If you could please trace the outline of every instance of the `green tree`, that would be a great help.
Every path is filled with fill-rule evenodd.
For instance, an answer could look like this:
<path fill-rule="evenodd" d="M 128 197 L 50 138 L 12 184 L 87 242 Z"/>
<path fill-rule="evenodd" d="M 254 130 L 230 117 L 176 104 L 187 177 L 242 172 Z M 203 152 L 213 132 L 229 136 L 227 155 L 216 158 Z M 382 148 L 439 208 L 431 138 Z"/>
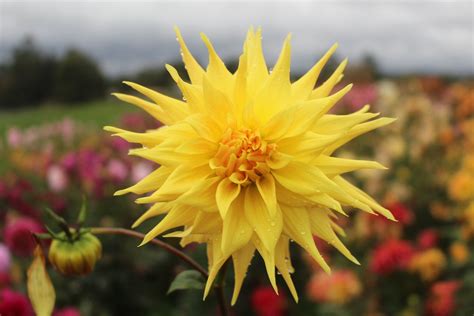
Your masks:
<path fill-rule="evenodd" d="M 103 97 L 106 91 L 106 80 L 94 60 L 83 53 L 75 49 L 70 49 L 59 63 L 56 75 L 54 98 L 63 102 L 80 102 Z"/>
<path fill-rule="evenodd" d="M 0 107 L 5 108 L 14 108 L 19 106 L 37 104 L 45 101 L 50 97 L 54 85 L 53 80 L 56 66 L 56 62 L 55 58 L 40 51 L 31 37 L 27 37 L 13 50 L 12 57 L 10 61 L 0 66 Z"/>

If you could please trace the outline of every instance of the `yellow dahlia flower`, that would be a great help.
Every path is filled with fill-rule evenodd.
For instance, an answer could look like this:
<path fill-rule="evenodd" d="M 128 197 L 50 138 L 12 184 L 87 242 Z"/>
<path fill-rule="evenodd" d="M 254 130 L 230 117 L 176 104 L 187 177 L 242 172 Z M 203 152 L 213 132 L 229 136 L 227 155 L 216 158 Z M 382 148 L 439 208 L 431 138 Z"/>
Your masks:
<path fill-rule="evenodd" d="M 390 118 L 373 119 L 379 114 L 368 112 L 368 105 L 351 115 L 334 115 L 326 113 L 351 89 L 351 84 L 331 95 L 332 90 L 340 80 L 347 61 L 343 61 L 326 82 L 314 89 L 319 74 L 338 45 L 333 46 L 304 76 L 292 83 L 290 79 L 290 35 L 285 41 L 280 55 L 272 71 L 268 70 L 261 48 L 261 31 L 249 29 L 237 71 L 231 74 L 204 34 L 202 38 L 209 52 L 209 65 L 204 70 L 192 56 L 178 30 L 177 37 L 190 82 L 183 80 L 173 66 L 167 65 L 167 69 L 183 94 L 183 101 L 169 97 L 135 83 L 124 82 L 147 97 L 149 101 L 131 95 L 114 94 L 120 99 L 143 109 L 165 125 L 141 134 L 112 127 L 104 128 L 130 142 L 141 144 L 142 148 L 130 150 L 130 154 L 145 158 L 160 165 L 157 169 L 138 183 L 126 189 L 118 191 L 116 195 L 132 192 L 137 194 L 152 193 L 136 201 L 152 205 L 135 223 L 134 228 L 147 219 L 166 214 L 146 236 L 143 244 L 166 232 L 173 231 L 164 236 L 181 238 L 181 246 L 194 242 L 207 244 L 209 275 L 204 293 L 206 297 L 218 272 L 227 260 L 231 259 L 234 267 L 235 281 L 232 305 L 236 301 L 249 265 L 256 250 L 263 258 L 268 276 L 273 287 L 277 292 L 275 268 L 279 271 L 297 301 L 297 294 L 290 275 L 293 271 L 290 259 L 290 241 L 294 241 L 310 254 L 326 272 L 330 269 L 314 244 L 313 235 L 327 241 L 354 263 L 359 264 L 337 236 L 343 231 L 335 222 L 337 213 L 346 215 L 341 205 L 354 207 L 370 213 L 379 213 L 394 220 L 391 213 L 342 177 L 343 173 L 365 168 L 383 169 L 380 164 L 370 161 L 337 158 L 332 156 L 334 151 L 357 136 L 392 122 Z"/>

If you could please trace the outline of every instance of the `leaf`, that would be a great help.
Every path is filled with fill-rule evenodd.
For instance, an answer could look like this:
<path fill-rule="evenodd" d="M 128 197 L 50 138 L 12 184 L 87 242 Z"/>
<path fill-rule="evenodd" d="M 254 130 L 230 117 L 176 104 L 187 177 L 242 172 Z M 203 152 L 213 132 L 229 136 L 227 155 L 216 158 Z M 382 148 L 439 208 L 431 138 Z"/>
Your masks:
<path fill-rule="evenodd" d="M 201 275 L 198 271 L 194 270 L 185 270 L 177 275 L 171 284 L 168 290 L 167 295 L 177 290 L 194 289 L 200 290 L 204 289 L 204 281 Z"/>
<path fill-rule="evenodd" d="M 45 260 L 42 249 L 39 243 L 37 241 L 37 245 L 34 251 L 34 258 L 27 272 L 27 288 L 29 297 L 34 310 L 37 316 L 51 316 L 54 309 L 55 301 L 56 297 L 55 290 L 46 269 Z"/>

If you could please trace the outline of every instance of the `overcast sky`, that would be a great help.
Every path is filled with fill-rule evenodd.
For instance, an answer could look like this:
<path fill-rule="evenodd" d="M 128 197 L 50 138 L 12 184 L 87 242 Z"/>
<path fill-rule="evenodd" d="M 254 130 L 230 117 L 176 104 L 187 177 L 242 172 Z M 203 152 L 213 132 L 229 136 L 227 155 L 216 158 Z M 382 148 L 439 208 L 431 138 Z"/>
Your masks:
<path fill-rule="evenodd" d="M 0 0 L 0 60 L 7 58 L 12 48 L 27 34 L 33 35 L 40 47 L 59 55 L 68 47 L 73 46 L 84 50 L 97 59 L 104 70 L 111 75 L 132 72 L 150 65 L 158 66 L 177 59 L 179 51 L 173 30 L 174 25 L 179 26 L 191 50 L 197 55 L 199 60 L 207 62 L 204 46 L 200 40 L 199 32 L 205 32 L 213 41 L 218 52 L 226 58 L 236 57 L 240 53 L 247 28 L 251 25 L 262 26 L 265 53 L 270 64 L 274 62 L 286 33 L 293 32 L 293 69 L 301 71 L 310 67 L 331 44 L 339 41 L 338 57 L 349 57 L 349 62 L 356 62 L 366 53 L 373 54 L 383 71 L 393 73 L 422 72 L 460 74 L 474 74 L 474 0 L 429 1 L 425 0 L 395 1 L 321 1 L 316 3 L 304 2 L 211 2 L 189 1 L 185 2 L 137 1 L 16 1 Z"/>

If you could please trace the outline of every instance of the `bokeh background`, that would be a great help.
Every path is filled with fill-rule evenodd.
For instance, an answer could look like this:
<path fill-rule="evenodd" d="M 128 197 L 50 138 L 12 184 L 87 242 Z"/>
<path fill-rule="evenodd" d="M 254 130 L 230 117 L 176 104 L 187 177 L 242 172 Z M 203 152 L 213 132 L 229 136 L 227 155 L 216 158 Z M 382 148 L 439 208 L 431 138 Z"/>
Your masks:
<path fill-rule="evenodd" d="M 274 63 L 286 33 L 293 32 L 292 74 L 296 78 L 309 68 L 335 42 L 340 42 L 339 50 L 323 74 L 323 80 L 345 56 L 350 60 L 343 83 L 355 82 L 354 88 L 333 111 L 346 114 L 370 103 L 375 111 L 399 119 L 394 124 L 362 137 L 339 151 L 338 156 L 374 159 L 389 167 L 388 171 L 365 171 L 351 175 L 351 179 L 390 209 L 400 222 L 396 223 L 359 212 L 350 212 L 350 219 L 341 218 L 340 223 L 346 230 L 345 242 L 363 265 L 355 266 L 321 241 L 315 240 L 335 271 L 328 276 L 296 247 L 291 249 L 297 265 L 294 276 L 301 298 L 299 305 L 294 303 L 282 282 L 280 296 L 273 295 L 260 260 L 254 260 L 233 315 L 473 315 L 474 307 L 474 6 L 473 1 L 380 1 L 267 2 L 47 1 L 10 1 L 0 0 L 0 315 L 33 315 L 25 294 L 25 270 L 31 259 L 32 246 L 29 231 L 44 231 L 45 217 L 42 210 L 46 205 L 70 220 L 76 216 L 82 195 L 86 194 L 89 210 L 88 225 L 129 227 L 144 208 L 133 203 L 134 196 L 112 197 L 114 191 L 134 183 L 155 168 L 145 161 L 127 156 L 129 145 L 102 132 L 101 126 L 112 125 L 138 131 L 159 127 L 157 123 L 139 111 L 112 98 L 110 91 L 129 91 L 120 82 L 127 79 L 181 98 L 163 67 L 168 62 L 183 71 L 173 26 L 179 26 L 191 50 L 202 64 L 207 64 L 206 50 L 199 37 L 201 30 L 209 36 L 231 70 L 235 67 L 249 25 L 262 26 L 264 50 L 270 65 Z M 65 278 L 50 269 L 58 293 L 56 316 L 100 315 L 217 315 L 215 298 L 202 302 L 200 291 L 181 291 L 166 295 L 168 287 L 175 275 L 187 267 L 161 250 L 150 247 L 136 248 L 138 241 L 109 236 L 103 237 L 104 255 L 93 274 L 83 278 Z M 204 248 L 192 246 L 185 250 L 205 266 L 206 261 Z"/>

